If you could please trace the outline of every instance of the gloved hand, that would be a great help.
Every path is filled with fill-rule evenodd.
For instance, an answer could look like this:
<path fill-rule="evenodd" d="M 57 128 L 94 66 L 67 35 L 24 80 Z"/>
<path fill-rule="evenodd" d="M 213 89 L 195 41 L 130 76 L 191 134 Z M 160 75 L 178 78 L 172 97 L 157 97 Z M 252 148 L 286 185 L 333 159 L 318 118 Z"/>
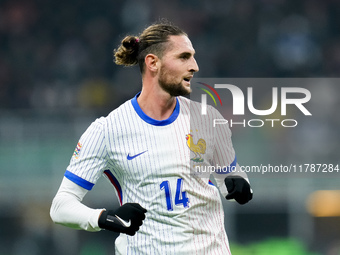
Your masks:
<path fill-rule="evenodd" d="M 235 199 L 239 204 L 244 204 L 251 200 L 253 196 L 253 193 L 248 182 L 243 178 L 239 176 L 227 176 L 224 181 L 229 194 L 225 198 L 229 200 L 231 199 Z"/>
<path fill-rule="evenodd" d="M 142 207 L 137 203 L 128 203 L 124 204 L 116 210 L 103 211 L 98 220 L 98 225 L 100 228 L 116 232 L 123 233 L 133 236 L 139 229 L 143 222 L 142 222 L 145 218 L 146 209 Z"/>

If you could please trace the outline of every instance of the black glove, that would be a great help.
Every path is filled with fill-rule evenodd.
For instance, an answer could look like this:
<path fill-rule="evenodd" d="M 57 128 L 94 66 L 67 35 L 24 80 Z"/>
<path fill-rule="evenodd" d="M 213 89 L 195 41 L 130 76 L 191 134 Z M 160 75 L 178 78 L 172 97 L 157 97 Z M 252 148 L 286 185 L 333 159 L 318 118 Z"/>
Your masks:
<path fill-rule="evenodd" d="M 251 200 L 253 196 L 253 194 L 249 184 L 244 178 L 237 176 L 227 176 L 224 181 L 229 194 L 226 197 L 226 199 L 234 199 L 240 204 L 244 204 Z"/>
<path fill-rule="evenodd" d="M 146 209 L 142 207 L 137 203 L 128 203 L 124 204 L 116 210 L 103 211 L 98 220 L 98 225 L 100 228 L 116 232 L 123 233 L 133 236 L 139 229 L 143 222 L 142 222 L 145 218 Z"/>

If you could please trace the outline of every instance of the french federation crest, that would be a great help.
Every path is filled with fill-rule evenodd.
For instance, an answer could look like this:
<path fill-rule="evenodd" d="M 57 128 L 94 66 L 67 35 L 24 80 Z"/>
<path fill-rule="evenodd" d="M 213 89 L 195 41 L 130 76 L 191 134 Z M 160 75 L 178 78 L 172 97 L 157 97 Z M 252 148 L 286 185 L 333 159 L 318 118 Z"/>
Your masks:
<path fill-rule="evenodd" d="M 187 144 L 189 148 L 195 155 L 195 157 L 190 159 L 193 161 L 199 163 L 203 162 L 204 160 L 202 155 L 205 154 L 206 150 L 206 142 L 205 140 L 201 138 L 195 143 L 194 143 L 192 134 L 187 134 L 186 136 L 187 142 Z"/>

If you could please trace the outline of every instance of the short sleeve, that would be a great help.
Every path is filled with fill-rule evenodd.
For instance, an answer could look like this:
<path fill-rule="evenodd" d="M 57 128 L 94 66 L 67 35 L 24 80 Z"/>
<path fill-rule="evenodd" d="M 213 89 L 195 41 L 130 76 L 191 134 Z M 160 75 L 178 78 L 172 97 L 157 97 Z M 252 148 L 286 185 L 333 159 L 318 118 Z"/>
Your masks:
<path fill-rule="evenodd" d="M 84 133 L 77 144 L 72 157 L 65 173 L 65 177 L 82 187 L 90 191 L 97 181 L 100 176 L 102 175 L 103 171 L 107 169 L 107 151 L 105 141 L 104 131 L 105 125 L 105 118 L 103 117 L 94 121 Z"/>

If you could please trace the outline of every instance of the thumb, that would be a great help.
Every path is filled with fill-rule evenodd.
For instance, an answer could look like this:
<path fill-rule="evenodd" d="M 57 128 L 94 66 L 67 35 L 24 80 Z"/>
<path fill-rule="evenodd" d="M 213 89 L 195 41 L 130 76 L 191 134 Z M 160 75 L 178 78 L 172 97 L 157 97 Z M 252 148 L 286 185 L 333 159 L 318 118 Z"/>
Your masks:
<path fill-rule="evenodd" d="M 148 212 L 147 211 L 146 209 L 139 204 L 137 203 L 131 203 L 131 206 L 135 207 L 136 209 L 144 213 Z"/>
<path fill-rule="evenodd" d="M 225 196 L 227 197 L 224 197 L 228 200 L 234 199 L 235 197 L 235 191 L 232 192 Z"/>

